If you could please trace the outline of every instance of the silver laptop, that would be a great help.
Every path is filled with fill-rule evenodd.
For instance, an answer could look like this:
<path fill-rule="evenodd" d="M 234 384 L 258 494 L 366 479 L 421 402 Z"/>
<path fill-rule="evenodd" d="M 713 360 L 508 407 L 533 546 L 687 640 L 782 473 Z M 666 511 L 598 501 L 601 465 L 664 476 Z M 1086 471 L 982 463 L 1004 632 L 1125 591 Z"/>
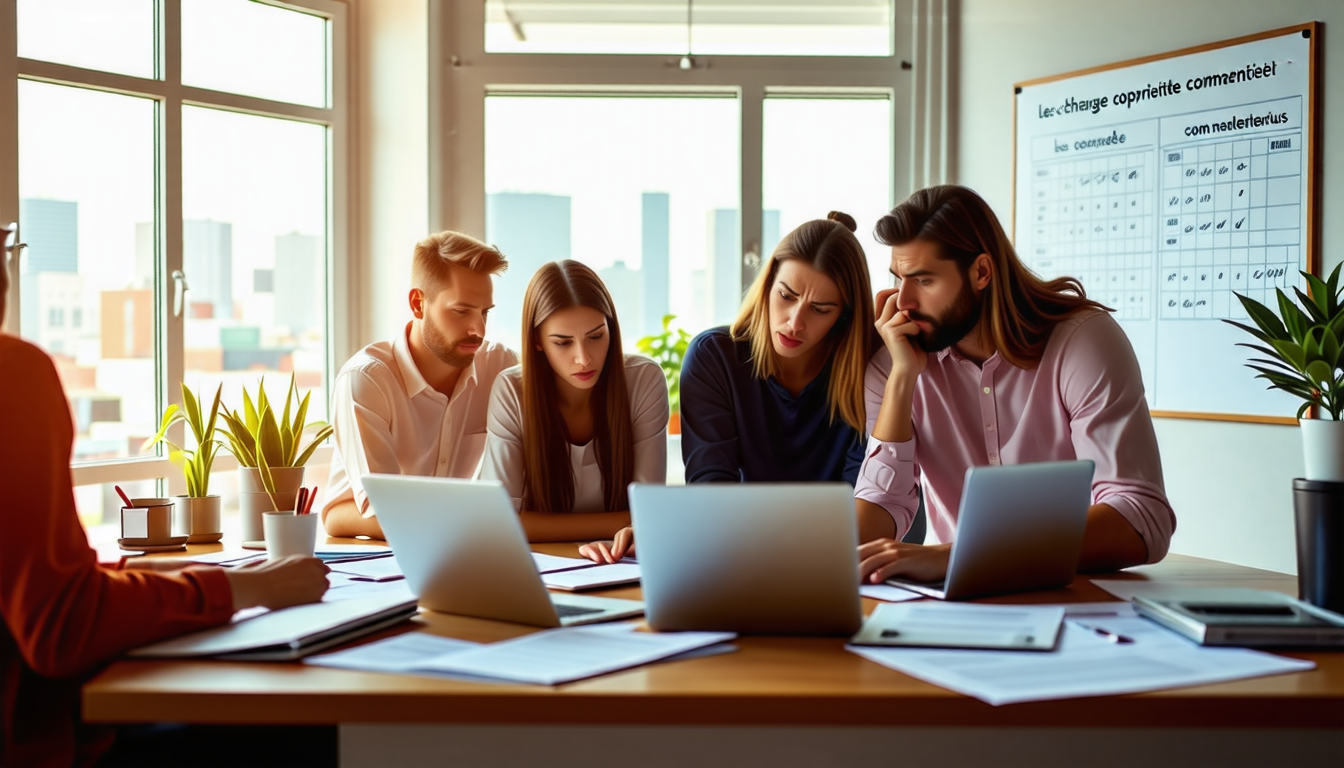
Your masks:
<path fill-rule="evenodd" d="M 963 489 L 955 539 L 952 546 L 946 577 L 941 583 L 922 583 L 899 578 L 887 579 L 887 583 L 935 598 L 953 600 L 1066 586 L 1075 575 L 1081 552 L 1091 494 L 1094 465 L 1090 459 L 1002 466 L 984 466 L 968 468 Z"/>
<path fill-rule="evenodd" d="M 756 484 L 700 484 L 688 486 L 630 485 L 630 498 L 648 625 L 657 631 L 720 630 L 752 633 L 852 635 L 863 623 L 858 585 L 857 534 L 852 486 L 842 483 Z"/>
<path fill-rule="evenodd" d="M 635 616 L 643 613 L 643 602 L 578 595 L 553 595 L 544 586 L 509 496 L 499 482 L 374 474 L 363 477 L 363 485 L 406 581 L 422 607 L 435 611 L 549 627 L 577 625 Z"/>

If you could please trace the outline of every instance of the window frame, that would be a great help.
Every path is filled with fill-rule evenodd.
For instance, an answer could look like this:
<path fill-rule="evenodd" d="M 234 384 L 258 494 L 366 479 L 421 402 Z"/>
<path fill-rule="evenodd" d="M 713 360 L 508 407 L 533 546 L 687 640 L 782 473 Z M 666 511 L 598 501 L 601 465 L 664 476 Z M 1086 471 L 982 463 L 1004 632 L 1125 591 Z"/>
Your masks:
<path fill-rule="evenodd" d="M 349 277 L 351 141 L 348 122 L 350 12 L 344 0 L 257 0 L 269 6 L 320 16 L 328 21 L 330 59 L 326 107 L 312 107 L 188 86 L 181 83 L 181 0 L 146 0 L 155 3 L 155 78 L 143 78 L 18 57 L 17 50 L 17 0 L 0 0 L 0 113 L 13 116 L 0 122 L 0 209 L 17 221 L 19 206 L 18 83 L 26 80 L 146 98 L 155 101 L 155 186 L 158 232 L 165 264 L 154 274 L 156 295 L 163 297 L 155 316 L 156 382 L 156 414 L 182 399 L 178 385 L 184 374 L 183 330 L 186 312 L 174 317 L 172 272 L 183 267 L 182 107 L 196 106 L 321 125 L 328 129 L 326 199 L 327 316 L 324 321 L 327 337 L 326 372 L 329 381 L 335 373 L 334 363 L 350 348 L 356 318 L 332 310 L 338 304 L 346 305 L 353 289 Z M 74 485 L 90 485 L 156 479 L 167 496 L 186 492 L 181 471 L 170 463 L 161 445 L 157 455 L 71 464 Z M 4 327 L 17 334 L 20 315 L 19 275 L 20 248 L 10 263 L 11 281 Z M 234 458 L 222 453 L 213 465 L 216 473 L 237 467 Z M 315 453 L 312 462 L 329 461 L 330 447 Z M 176 443 L 182 440 L 184 427 L 179 423 L 170 434 Z"/>
<path fill-rule="evenodd" d="M 731 94 L 740 104 L 740 222 L 742 286 L 750 283 L 761 261 L 763 104 L 772 95 L 831 97 L 886 93 L 892 109 L 893 202 L 920 187 L 949 180 L 946 103 L 950 0 L 893 0 L 892 56 L 809 56 L 695 55 L 691 70 L 681 70 L 679 55 L 488 53 L 484 50 L 485 1 L 463 2 L 429 4 L 429 207 L 431 219 L 474 234 L 485 232 L 484 104 L 488 94 L 518 92 L 686 96 Z"/>

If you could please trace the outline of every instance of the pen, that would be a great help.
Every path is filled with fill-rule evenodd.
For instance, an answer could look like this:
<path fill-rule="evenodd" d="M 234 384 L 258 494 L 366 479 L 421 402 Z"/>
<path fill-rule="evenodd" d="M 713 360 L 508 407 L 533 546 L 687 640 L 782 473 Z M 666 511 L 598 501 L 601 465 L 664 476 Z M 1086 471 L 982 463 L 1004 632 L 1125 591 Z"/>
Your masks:
<path fill-rule="evenodd" d="M 1077 623 L 1078 626 L 1105 638 L 1109 642 L 1117 644 L 1130 644 L 1134 642 L 1132 638 L 1125 635 L 1107 630 L 1101 627 L 1085 624 Z"/>
<path fill-rule="evenodd" d="M 306 488 L 300 487 L 296 494 L 295 506 L 294 509 L 296 514 L 303 514 L 308 492 Z"/>
<path fill-rule="evenodd" d="M 310 514 L 315 497 L 318 491 L 318 487 L 314 486 L 309 492 L 304 505 L 303 514 Z"/>

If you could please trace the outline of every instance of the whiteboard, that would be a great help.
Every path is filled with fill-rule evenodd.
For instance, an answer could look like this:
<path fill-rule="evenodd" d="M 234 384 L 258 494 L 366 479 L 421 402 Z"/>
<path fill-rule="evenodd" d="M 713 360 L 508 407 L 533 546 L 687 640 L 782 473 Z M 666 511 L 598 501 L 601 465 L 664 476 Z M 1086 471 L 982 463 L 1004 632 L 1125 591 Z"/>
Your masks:
<path fill-rule="evenodd" d="M 1138 356 L 1150 408 L 1159 416 L 1291 423 L 1301 401 L 1278 390 L 1270 390 L 1243 364 L 1255 353 L 1234 344 L 1254 339 L 1221 320 L 1248 320 L 1233 291 L 1276 307 L 1275 288 L 1306 287 L 1299 271 L 1316 272 L 1313 157 L 1317 144 L 1314 54 L 1319 24 L 1309 24 L 1015 85 L 1014 243 L 1021 259 L 1044 279 L 1067 275 L 1079 278 L 1089 296 L 1114 309 Z"/>

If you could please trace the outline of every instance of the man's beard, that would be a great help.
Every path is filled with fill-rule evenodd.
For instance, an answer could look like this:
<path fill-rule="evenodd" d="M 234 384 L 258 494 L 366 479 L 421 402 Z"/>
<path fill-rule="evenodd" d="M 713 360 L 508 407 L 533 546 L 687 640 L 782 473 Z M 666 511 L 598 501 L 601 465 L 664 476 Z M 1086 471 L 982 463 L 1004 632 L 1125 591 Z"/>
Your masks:
<path fill-rule="evenodd" d="M 959 342 L 977 326 L 984 306 L 985 296 L 983 292 L 977 296 L 967 279 L 955 302 L 936 319 L 916 312 L 910 312 L 910 319 L 923 321 L 933 325 L 932 331 L 927 334 L 922 330 L 916 337 L 917 342 L 921 349 L 928 353 L 939 352 Z"/>
<path fill-rule="evenodd" d="M 483 342 L 482 337 L 468 336 L 449 341 L 426 312 L 421 325 L 422 331 L 422 339 L 425 345 L 441 362 L 456 368 L 465 368 L 473 361 L 475 353 L 461 353 L 456 350 L 457 345 L 463 343 L 479 344 Z"/>

